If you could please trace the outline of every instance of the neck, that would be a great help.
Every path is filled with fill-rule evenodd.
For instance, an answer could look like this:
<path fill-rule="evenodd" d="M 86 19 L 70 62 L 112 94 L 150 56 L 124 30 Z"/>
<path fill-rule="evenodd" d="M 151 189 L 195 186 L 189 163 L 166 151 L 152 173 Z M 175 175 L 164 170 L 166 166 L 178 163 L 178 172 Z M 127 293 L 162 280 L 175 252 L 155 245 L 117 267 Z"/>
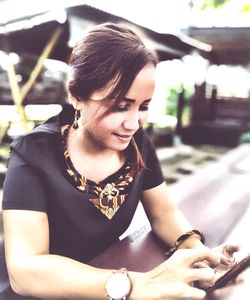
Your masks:
<path fill-rule="evenodd" d="M 68 144 L 69 146 L 73 144 L 80 151 L 86 155 L 87 155 L 98 158 L 99 157 L 103 158 L 106 157 L 110 158 L 115 157 L 122 161 L 124 161 L 124 155 L 123 151 L 118 151 L 110 149 L 104 147 L 98 143 L 87 133 L 80 129 L 75 130 L 71 126 L 69 133 L 68 140 Z"/>

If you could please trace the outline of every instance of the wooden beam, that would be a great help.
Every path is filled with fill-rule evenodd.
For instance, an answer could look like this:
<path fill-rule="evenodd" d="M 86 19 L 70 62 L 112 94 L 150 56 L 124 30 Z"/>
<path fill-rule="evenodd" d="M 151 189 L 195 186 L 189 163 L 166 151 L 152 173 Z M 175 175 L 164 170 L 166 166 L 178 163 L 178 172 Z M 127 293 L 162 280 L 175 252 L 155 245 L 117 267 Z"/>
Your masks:
<path fill-rule="evenodd" d="M 18 112 L 20 116 L 22 125 L 25 130 L 27 126 L 27 120 L 24 108 L 22 105 L 22 102 L 20 88 L 18 84 L 17 79 L 15 67 L 12 62 L 8 53 L 7 57 L 8 61 L 8 65 L 7 72 L 10 85 L 11 92 L 14 103 L 17 108 Z"/>
<path fill-rule="evenodd" d="M 35 82 L 42 69 L 44 64 L 44 61 L 47 59 L 54 48 L 61 35 L 63 32 L 63 28 L 59 26 L 54 32 L 47 44 L 38 60 L 36 65 L 33 70 L 28 80 L 25 84 L 21 90 L 21 96 L 20 94 L 21 100 L 20 98 L 21 102 L 22 103 Z"/>
<path fill-rule="evenodd" d="M 43 67 L 45 61 L 49 56 L 63 32 L 63 27 L 58 27 L 54 32 L 45 47 L 41 55 L 38 60 L 36 65 L 30 75 L 28 80 L 21 89 L 18 84 L 17 79 L 15 67 L 11 61 L 9 57 L 9 50 L 7 47 L 5 52 L 7 53 L 8 61 L 8 70 L 7 70 L 11 91 L 12 96 L 14 103 L 16 106 L 21 119 L 21 122 L 24 130 L 27 130 L 27 119 L 23 105 L 24 100 L 30 90 L 34 84 Z"/>

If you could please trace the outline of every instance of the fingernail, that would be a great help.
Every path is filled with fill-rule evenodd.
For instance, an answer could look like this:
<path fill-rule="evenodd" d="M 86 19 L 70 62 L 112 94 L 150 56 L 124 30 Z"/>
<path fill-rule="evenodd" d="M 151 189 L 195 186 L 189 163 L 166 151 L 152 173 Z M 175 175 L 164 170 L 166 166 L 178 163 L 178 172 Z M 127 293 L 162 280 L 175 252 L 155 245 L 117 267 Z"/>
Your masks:
<path fill-rule="evenodd" d="M 232 264 L 234 262 L 234 258 L 230 257 L 228 257 L 226 261 L 227 261 L 228 264 Z"/>

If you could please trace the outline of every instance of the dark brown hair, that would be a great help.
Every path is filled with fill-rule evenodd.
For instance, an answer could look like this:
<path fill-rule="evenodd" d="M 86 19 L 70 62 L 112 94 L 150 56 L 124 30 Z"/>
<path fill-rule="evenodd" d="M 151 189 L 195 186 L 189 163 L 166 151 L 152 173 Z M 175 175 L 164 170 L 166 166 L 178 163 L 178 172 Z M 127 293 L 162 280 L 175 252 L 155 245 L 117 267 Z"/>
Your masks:
<path fill-rule="evenodd" d="M 139 36 L 126 25 L 109 23 L 104 23 L 94 27 L 77 43 L 72 52 L 70 60 L 70 65 L 72 69 L 72 79 L 68 85 L 68 89 L 71 94 L 78 99 L 86 100 L 90 98 L 91 94 L 105 87 L 108 83 L 112 82 L 113 87 L 106 99 L 121 99 L 125 96 L 138 73 L 148 64 L 156 65 L 158 61 L 155 52 L 147 49 Z M 145 166 L 140 153 L 134 140 L 131 144 L 135 152 L 133 164 L 136 171 Z"/>

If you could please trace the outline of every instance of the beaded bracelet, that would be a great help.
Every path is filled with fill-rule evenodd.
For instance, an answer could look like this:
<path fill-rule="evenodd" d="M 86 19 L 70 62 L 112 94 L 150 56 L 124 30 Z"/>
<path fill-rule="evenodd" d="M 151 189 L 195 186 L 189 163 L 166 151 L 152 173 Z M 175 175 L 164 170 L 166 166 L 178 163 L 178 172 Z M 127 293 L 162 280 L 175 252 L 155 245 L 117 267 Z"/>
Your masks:
<path fill-rule="evenodd" d="M 191 236 L 193 235 L 197 235 L 199 236 L 202 243 L 204 244 L 205 240 L 203 233 L 198 230 L 197 230 L 193 229 L 195 230 L 190 230 L 186 232 L 179 237 L 174 244 L 174 246 L 167 252 L 166 253 L 169 258 L 177 249 L 178 251 L 179 246 L 186 240 Z"/>

